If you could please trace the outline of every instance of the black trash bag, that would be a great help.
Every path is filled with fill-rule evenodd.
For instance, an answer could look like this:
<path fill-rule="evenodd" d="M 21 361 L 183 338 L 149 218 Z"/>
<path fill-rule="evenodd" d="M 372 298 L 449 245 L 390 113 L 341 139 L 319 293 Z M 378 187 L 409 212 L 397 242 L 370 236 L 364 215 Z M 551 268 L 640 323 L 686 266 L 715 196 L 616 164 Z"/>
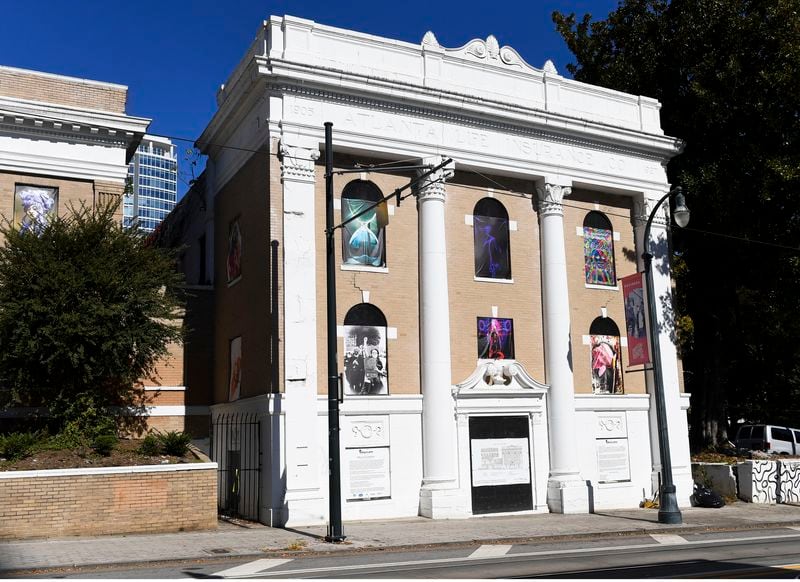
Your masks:
<path fill-rule="evenodd" d="M 706 486 L 695 483 L 694 486 L 694 493 L 692 497 L 693 505 L 708 508 L 722 508 L 725 504 L 724 500 L 716 493 Z"/>

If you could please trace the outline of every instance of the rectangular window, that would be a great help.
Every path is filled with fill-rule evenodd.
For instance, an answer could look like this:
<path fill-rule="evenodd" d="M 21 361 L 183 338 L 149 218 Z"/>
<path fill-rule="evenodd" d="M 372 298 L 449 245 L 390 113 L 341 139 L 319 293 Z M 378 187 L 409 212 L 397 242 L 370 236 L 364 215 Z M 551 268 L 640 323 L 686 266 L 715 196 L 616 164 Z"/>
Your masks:
<path fill-rule="evenodd" d="M 199 255 L 198 284 L 202 285 L 206 284 L 206 235 L 204 234 L 199 237 L 198 243 Z"/>
<path fill-rule="evenodd" d="M 792 442 L 792 436 L 789 430 L 782 428 L 772 428 L 772 437 L 776 440 L 787 442 Z"/>

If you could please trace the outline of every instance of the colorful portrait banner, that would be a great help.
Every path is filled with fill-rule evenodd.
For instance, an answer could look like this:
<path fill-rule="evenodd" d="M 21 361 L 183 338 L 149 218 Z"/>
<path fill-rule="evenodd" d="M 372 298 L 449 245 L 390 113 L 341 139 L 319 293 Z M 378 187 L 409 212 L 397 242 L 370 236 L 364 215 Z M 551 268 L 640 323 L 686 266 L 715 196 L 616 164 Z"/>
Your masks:
<path fill-rule="evenodd" d="M 227 283 L 233 283 L 241 277 L 242 237 L 238 219 L 230 223 L 229 233 L 227 263 L 226 267 L 227 271 Z"/>
<path fill-rule="evenodd" d="M 616 285 L 616 278 L 613 257 L 613 235 L 612 230 L 584 227 L 585 283 L 590 284 L 612 286 Z"/>
<path fill-rule="evenodd" d="M 383 204 L 368 211 L 343 227 L 342 237 L 343 243 L 343 260 L 346 265 L 361 265 L 377 267 L 385 267 L 385 230 L 386 218 L 381 211 L 386 211 L 386 205 Z M 372 205 L 375 201 L 347 198 L 341 198 L 341 205 L 342 220 L 345 221 Z"/>
<path fill-rule="evenodd" d="M 344 395 L 385 395 L 389 394 L 388 385 L 388 365 L 386 345 L 386 328 L 380 326 L 353 325 L 344 327 Z"/>
<path fill-rule="evenodd" d="M 14 207 L 14 227 L 23 233 L 28 232 L 39 235 L 52 219 L 57 213 L 58 188 L 17 184 L 15 188 Z"/>
<path fill-rule="evenodd" d="M 513 320 L 508 318 L 477 317 L 477 346 L 479 359 L 514 359 L 515 356 L 514 351 Z"/>
<path fill-rule="evenodd" d="M 592 377 L 592 388 L 594 394 L 623 394 L 623 379 L 620 349 L 620 338 L 616 336 L 602 335 L 590 335 Z"/>
<path fill-rule="evenodd" d="M 242 355 L 242 338 L 239 336 L 229 341 L 230 345 L 229 349 L 230 353 L 229 384 L 229 401 L 234 401 L 240 399 L 241 377 Z"/>
<path fill-rule="evenodd" d="M 511 272 L 509 256 L 509 235 L 508 220 L 503 218 L 479 216 L 473 216 L 475 271 L 476 277 L 507 279 L 511 279 Z"/>
<path fill-rule="evenodd" d="M 642 273 L 636 273 L 621 279 L 623 293 L 627 338 L 628 362 L 629 366 L 641 365 L 649 363 L 650 359 L 646 327 L 645 305 Z"/>

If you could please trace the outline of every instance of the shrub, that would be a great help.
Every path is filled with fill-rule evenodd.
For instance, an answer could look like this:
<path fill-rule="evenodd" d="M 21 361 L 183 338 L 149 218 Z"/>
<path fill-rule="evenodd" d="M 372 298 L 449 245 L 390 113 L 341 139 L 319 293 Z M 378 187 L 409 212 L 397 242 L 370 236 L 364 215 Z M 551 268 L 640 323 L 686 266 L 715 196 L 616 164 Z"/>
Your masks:
<path fill-rule="evenodd" d="M 94 452 L 102 456 L 109 456 L 117 444 L 118 440 L 117 436 L 112 434 L 106 434 L 95 437 L 92 443 L 92 448 Z"/>
<path fill-rule="evenodd" d="M 160 442 L 156 435 L 151 433 L 144 438 L 138 449 L 139 454 L 147 456 L 155 456 L 160 454 L 161 448 Z"/>
<path fill-rule="evenodd" d="M 158 361 L 169 354 L 169 345 L 181 340 L 182 277 L 175 269 L 175 252 L 148 245 L 136 228 L 124 228 L 116 214 L 117 206 L 111 203 L 92 207 L 79 206 L 51 218 L 41 229 L 22 231 L 11 222 L 0 222 L 0 361 L 0 409 L 17 406 L 48 407 L 54 433 L 65 433 L 64 439 L 78 441 L 77 446 L 86 446 L 106 430 L 118 407 L 128 408 L 139 403 L 139 393 L 133 388 L 136 381 L 152 374 Z"/>
<path fill-rule="evenodd" d="M 0 456 L 8 460 L 18 460 L 30 456 L 34 451 L 37 444 L 40 439 L 40 433 L 13 433 L 6 435 L 0 437 Z"/>
<path fill-rule="evenodd" d="M 163 454 L 180 457 L 185 456 L 188 451 L 188 447 L 191 441 L 191 435 L 180 431 L 171 431 L 163 433 L 159 433 L 157 437 L 160 443 Z"/>

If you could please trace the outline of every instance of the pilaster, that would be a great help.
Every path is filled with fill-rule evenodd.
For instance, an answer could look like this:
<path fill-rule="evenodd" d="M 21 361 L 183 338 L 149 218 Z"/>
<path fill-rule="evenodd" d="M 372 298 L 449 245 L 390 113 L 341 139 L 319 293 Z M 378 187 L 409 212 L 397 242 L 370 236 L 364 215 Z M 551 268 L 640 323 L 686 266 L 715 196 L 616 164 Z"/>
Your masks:
<path fill-rule="evenodd" d="M 679 375 L 678 371 L 672 286 L 667 227 L 670 219 L 668 199 L 658 211 L 651 224 L 649 246 L 644 239 L 645 225 L 657 201 L 663 196 L 665 192 L 646 192 L 634 200 L 631 221 L 634 227 L 638 269 L 643 270 L 642 253 L 649 251 L 653 256 L 653 284 L 656 296 L 656 308 L 659 315 L 658 329 L 660 349 L 660 358 L 664 388 L 673 477 L 677 490 L 678 503 L 682 506 L 689 505 L 689 497 L 693 493 L 686 412 L 681 405 Z M 657 490 L 661 468 L 655 394 L 655 383 L 652 366 L 647 366 L 645 378 L 647 390 L 650 397 L 649 421 L 650 427 L 652 467 L 651 480 L 653 491 Z M 650 345 L 651 358 L 655 355 Z"/>
<path fill-rule="evenodd" d="M 280 143 L 281 177 L 283 185 L 283 244 L 284 298 L 283 312 L 284 370 L 286 409 L 286 490 L 284 524 L 290 526 L 318 523 L 326 518 L 327 508 L 319 480 L 320 469 L 319 438 L 317 427 L 317 379 L 316 334 L 308 331 L 317 329 L 316 312 L 316 281 L 315 246 L 317 237 L 322 235 L 315 223 L 315 162 L 320 155 L 316 145 L 287 143 L 283 138 Z"/>
<path fill-rule="evenodd" d="M 537 207 L 540 224 L 545 362 L 547 382 L 550 386 L 548 409 L 550 438 L 550 472 L 548 477 L 547 500 L 551 512 L 564 513 L 588 513 L 588 489 L 580 474 L 578 462 L 570 326 L 570 314 L 563 218 L 563 199 L 571 193 L 571 185 L 545 181 L 537 185 Z"/>

